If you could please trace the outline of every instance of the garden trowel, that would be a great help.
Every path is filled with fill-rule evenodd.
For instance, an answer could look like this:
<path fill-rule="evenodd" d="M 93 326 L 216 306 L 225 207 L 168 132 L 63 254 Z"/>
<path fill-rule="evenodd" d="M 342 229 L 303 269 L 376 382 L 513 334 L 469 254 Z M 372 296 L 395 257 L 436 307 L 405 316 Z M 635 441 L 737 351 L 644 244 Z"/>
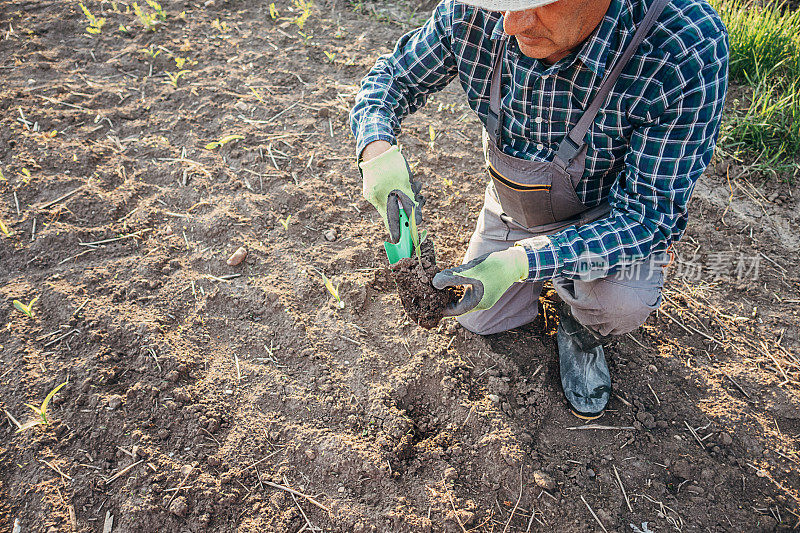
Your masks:
<path fill-rule="evenodd" d="M 404 258 L 410 258 L 414 252 L 414 246 L 410 221 L 403 208 L 401 206 L 399 209 L 400 235 L 400 239 L 396 245 L 390 242 L 384 242 L 385 250 L 390 264 L 394 264 Z"/>

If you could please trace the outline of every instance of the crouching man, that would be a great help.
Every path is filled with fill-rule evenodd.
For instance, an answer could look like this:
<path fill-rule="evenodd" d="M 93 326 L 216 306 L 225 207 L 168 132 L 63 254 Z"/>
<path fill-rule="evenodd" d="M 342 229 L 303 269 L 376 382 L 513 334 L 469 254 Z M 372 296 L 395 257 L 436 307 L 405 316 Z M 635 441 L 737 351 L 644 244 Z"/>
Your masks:
<path fill-rule="evenodd" d="M 392 53 L 381 57 L 363 81 L 350 117 L 364 183 L 364 196 L 378 209 L 394 242 L 399 238 L 398 201 L 421 217 L 421 198 L 395 141 L 403 118 L 424 105 L 427 97 L 457 78 L 471 107 L 484 125 L 483 144 L 489 181 L 482 210 L 461 266 L 444 270 L 434 278 L 435 287 L 466 285 L 465 296 L 446 311 L 470 331 L 484 335 L 513 329 L 535 319 L 543 280 L 551 280 L 562 301 L 557 336 L 562 388 L 574 414 L 590 420 L 602 414 L 611 395 L 611 381 L 602 345 L 612 336 L 627 333 L 640 326 L 660 303 L 668 247 L 682 236 L 687 226 L 687 205 L 696 182 L 712 158 L 727 87 L 728 53 L 726 29 L 706 0 L 442 0 L 424 26 L 401 37 Z"/>

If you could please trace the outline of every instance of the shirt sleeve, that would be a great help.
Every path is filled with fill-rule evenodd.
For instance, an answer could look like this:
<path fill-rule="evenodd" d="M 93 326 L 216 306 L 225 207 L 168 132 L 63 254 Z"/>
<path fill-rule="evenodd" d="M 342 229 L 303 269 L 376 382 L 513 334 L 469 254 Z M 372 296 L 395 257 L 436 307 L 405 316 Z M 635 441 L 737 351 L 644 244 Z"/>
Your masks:
<path fill-rule="evenodd" d="M 423 106 L 428 95 L 444 88 L 457 74 L 457 68 L 451 48 L 452 24 L 455 0 L 443 0 L 437 7 L 425 25 L 402 36 L 397 43 L 393 53 L 379 57 L 375 65 L 363 80 L 350 115 L 351 129 L 357 140 L 357 155 L 368 144 L 376 140 L 386 140 L 394 145 L 403 118 Z"/>
<path fill-rule="evenodd" d="M 519 242 L 528 252 L 530 271 L 529 281 L 538 281 L 555 277 L 590 279 L 602 277 L 622 267 L 643 259 L 655 252 L 664 250 L 683 235 L 687 222 L 687 205 L 697 180 L 706 168 L 713 154 L 727 88 L 728 56 L 727 36 L 722 34 L 705 43 L 705 48 L 692 50 L 668 72 L 662 73 L 660 94 L 651 107 L 652 119 L 634 129 L 623 170 L 609 193 L 610 216 L 578 228 L 572 226 L 546 238 L 527 239 Z"/>

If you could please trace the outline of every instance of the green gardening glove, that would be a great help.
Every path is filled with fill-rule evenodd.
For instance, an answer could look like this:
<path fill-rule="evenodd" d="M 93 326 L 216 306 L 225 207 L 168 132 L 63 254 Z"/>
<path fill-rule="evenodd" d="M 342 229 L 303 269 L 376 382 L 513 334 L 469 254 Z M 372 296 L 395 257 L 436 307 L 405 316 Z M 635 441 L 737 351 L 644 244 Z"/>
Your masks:
<path fill-rule="evenodd" d="M 468 285 L 461 299 L 448 305 L 443 316 L 459 316 L 474 310 L 483 310 L 491 308 L 514 283 L 527 279 L 529 275 L 529 265 L 526 250 L 520 246 L 513 246 L 505 250 L 486 254 L 476 258 L 461 266 L 444 270 L 436 274 L 432 281 L 433 286 L 438 289 L 463 285 Z"/>
<path fill-rule="evenodd" d="M 399 208 L 401 203 L 406 214 L 410 217 L 413 210 L 418 226 L 422 221 L 421 208 L 425 201 L 419 194 L 421 185 L 411 179 L 410 171 L 406 162 L 396 145 L 392 147 L 377 157 L 359 164 L 363 180 L 363 197 L 371 203 L 378 211 L 382 218 L 391 237 L 391 242 L 396 244 L 400 238 L 400 229 Z"/>

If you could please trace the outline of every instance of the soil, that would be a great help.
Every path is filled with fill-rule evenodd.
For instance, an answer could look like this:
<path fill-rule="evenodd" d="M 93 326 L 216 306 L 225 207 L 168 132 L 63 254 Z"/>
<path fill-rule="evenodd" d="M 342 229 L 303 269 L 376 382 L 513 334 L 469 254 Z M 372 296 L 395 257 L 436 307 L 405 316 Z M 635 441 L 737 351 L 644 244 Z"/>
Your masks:
<path fill-rule="evenodd" d="M 36 532 L 180 532 L 296 532 L 317 529 L 342 532 L 585 531 L 609 531 L 771 531 L 796 529 L 800 513 L 800 279 L 796 229 L 800 224 L 797 186 L 752 173 L 752 167 L 718 157 L 694 189 L 687 232 L 667 273 L 664 304 L 641 329 L 613 341 L 607 350 L 616 395 L 596 430 L 571 415 L 560 392 L 551 297 L 544 297 L 540 317 L 527 326 L 489 337 L 474 336 L 448 318 L 428 331 L 405 317 L 385 262 L 383 222 L 362 195 L 347 118 L 359 81 L 378 56 L 425 16 L 402 5 L 318 0 L 300 29 L 301 8 L 287 0 L 268 2 L 252 0 L 162 1 L 166 19 L 148 32 L 124 2 L 83 1 L 93 15 L 107 19 L 100 33 L 92 36 L 77 1 L 7 0 L 0 3 L 0 218 L 11 231 L 0 244 L 0 529 Z M 424 228 L 435 237 L 439 265 L 458 266 L 474 227 L 486 182 L 480 151 L 480 126 L 467 108 L 457 83 L 451 85 L 405 121 L 401 141 L 428 199 Z M 50 424 L 16 432 L 51 390 L 66 382 L 47 407 Z M 320 273 L 332 279 L 344 304 L 340 309 L 324 285 Z M 11 304 L 36 299 L 30 319 Z M 248 251 L 240 265 L 226 263 L 240 246 Z M 243 136 L 212 149 L 205 146 L 231 134 Z M 166 74 L 186 70 L 173 85 Z"/>
<path fill-rule="evenodd" d="M 421 257 L 405 258 L 390 266 L 400 299 L 403 307 L 408 316 L 417 324 L 424 328 L 429 329 L 436 327 L 442 319 L 447 305 L 458 300 L 461 293 L 454 288 L 449 287 L 443 290 L 438 290 L 432 286 L 432 279 L 441 269 L 436 266 L 435 251 L 432 241 L 426 240 L 420 244 Z"/>

